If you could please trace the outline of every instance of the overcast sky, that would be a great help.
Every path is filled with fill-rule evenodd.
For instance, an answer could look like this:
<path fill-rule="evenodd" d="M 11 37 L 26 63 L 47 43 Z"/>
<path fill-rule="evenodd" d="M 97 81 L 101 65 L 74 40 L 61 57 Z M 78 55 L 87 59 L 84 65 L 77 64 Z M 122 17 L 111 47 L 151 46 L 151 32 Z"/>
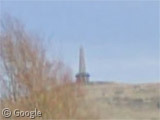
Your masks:
<path fill-rule="evenodd" d="M 108 1 L 100 2 L 68 2 L 55 2 L 51 1 L 27 2 L 21 1 L 13 2 L 9 1 L 4 2 L 0 1 L 1 5 L 0 8 L 1 12 L 0 16 L 2 17 L 5 13 L 9 14 L 19 19 L 23 23 L 24 23 L 27 29 L 38 34 L 43 38 L 51 40 L 48 46 L 54 45 L 50 49 L 49 55 L 54 54 L 59 58 L 64 60 L 64 62 L 72 68 L 74 74 L 78 72 L 78 56 L 80 44 L 84 46 L 86 61 L 86 67 L 91 76 L 91 81 L 114 81 L 132 83 L 157 82 L 159 78 L 158 74 L 159 74 L 158 70 L 159 62 L 158 57 L 159 53 L 159 3 L 155 1 L 154 2 L 148 1 L 140 1 L 142 2 L 134 1 L 130 2 L 124 1 L 116 1 L 112 2 Z"/>

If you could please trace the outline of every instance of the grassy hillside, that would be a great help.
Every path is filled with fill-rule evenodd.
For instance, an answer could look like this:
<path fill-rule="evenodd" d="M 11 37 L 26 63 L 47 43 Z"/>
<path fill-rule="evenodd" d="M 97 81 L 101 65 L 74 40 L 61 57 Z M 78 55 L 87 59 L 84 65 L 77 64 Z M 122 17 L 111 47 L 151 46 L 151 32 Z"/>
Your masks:
<path fill-rule="evenodd" d="M 95 116 L 90 116 L 90 118 L 96 118 L 117 119 L 129 119 L 138 120 L 142 119 L 147 120 L 145 119 L 155 120 L 159 120 L 160 118 L 160 93 L 159 89 L 160 85 L 159 83 L 155 84 L 146 84 L 132 85 L 128 84 L 108 83 L 91 83 L 83 86 L 86 91 L 86 95 L 85 100 L 86 100 L 85 104 L 82 105 L 83 110 L 83 114 L 88 114 L 87 110 L 88 111 L 92 112 L 90 114 Z"/>

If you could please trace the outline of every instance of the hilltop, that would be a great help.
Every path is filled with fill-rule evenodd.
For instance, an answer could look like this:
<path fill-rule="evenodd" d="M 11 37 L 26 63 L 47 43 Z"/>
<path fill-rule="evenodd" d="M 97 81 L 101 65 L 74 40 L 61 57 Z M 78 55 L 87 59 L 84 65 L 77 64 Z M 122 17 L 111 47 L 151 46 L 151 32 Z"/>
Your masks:
<path fill-rule="evenodd" d="M 85 98 L 86 102 L 83 106 L 82 108 L 85 109 L 85 110 L 83 114 L 87 113 L 88 114 L 86 111 L 92 111 L 92 115 L 94 114 L 93 118 L 100 118 L 105 119 L 103 118 L 110 119 L 138 119 L 136 120 L 142 119 L 147 120 L 145 119 L 156 120 L 160 119 L 160 93 L 159 89 L 160 87 L 160 83 L 156 83 L 136 84 L 126 84 L 122 83 L 106 82 L 92 82 L 83 86 L 86 92 L 86 96 Z"/>

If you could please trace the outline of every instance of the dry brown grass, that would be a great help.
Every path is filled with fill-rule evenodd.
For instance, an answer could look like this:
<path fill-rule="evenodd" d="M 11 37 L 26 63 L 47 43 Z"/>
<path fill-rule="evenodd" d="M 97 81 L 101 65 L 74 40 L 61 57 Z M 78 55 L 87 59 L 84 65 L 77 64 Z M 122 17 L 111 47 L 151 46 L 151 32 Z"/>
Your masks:
<path fill-rule="evenodd" d="M 86 102 L 84 106 L 86 111 L 88 109 L 90 112 L 92 109 L 92 113 L 94 113 L 94 115 L 98 115 L 99 120 L 100 119 L 115 120 L 159 120 L 160 118 L 160 109 L 159 105 L 160 101 L 160 83 L 157 83 L 135 84 L 112 83 L 108 83 L 98 84 L 94 83 L 96 84 L 91 84 L 84 86 L 84 88 L 86 92 L 85 96 L 85 100 Z M 92 114 L 91 116 L 88 118 L 92 118 Z"/>

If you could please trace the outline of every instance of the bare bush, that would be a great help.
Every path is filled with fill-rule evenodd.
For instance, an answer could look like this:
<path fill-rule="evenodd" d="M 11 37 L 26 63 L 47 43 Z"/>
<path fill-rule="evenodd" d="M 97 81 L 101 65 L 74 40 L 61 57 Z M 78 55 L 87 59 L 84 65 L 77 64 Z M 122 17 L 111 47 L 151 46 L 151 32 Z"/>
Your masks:
<path fill-rule="evenodd" d="M 9 107 L 13 109 L 18 107 L 23 110 L 30 110 L 34 108 L 41 110 L 43 114 L 43 118 L 76 118 L 76 110 L 78 107 L 80 101 L 78 97 L 80 92 L 79 86 L 72 82 L 72 78 L 68 68 L 61 61 L 57 60 L 49 61 L 46 56 L 45 50 L 41 43 L 40 39 L 38 39 L 27 32 L 24 28 L 17 20 L 11 19 L 7 19 L 4 24 L 3 21 L 1 25 L 0 44 L 0 79 L 3 84 L 3 92 L 5 92 L 3 98 L 5 98 L 5 102 L 3 102 L 3 107 Z"/>

